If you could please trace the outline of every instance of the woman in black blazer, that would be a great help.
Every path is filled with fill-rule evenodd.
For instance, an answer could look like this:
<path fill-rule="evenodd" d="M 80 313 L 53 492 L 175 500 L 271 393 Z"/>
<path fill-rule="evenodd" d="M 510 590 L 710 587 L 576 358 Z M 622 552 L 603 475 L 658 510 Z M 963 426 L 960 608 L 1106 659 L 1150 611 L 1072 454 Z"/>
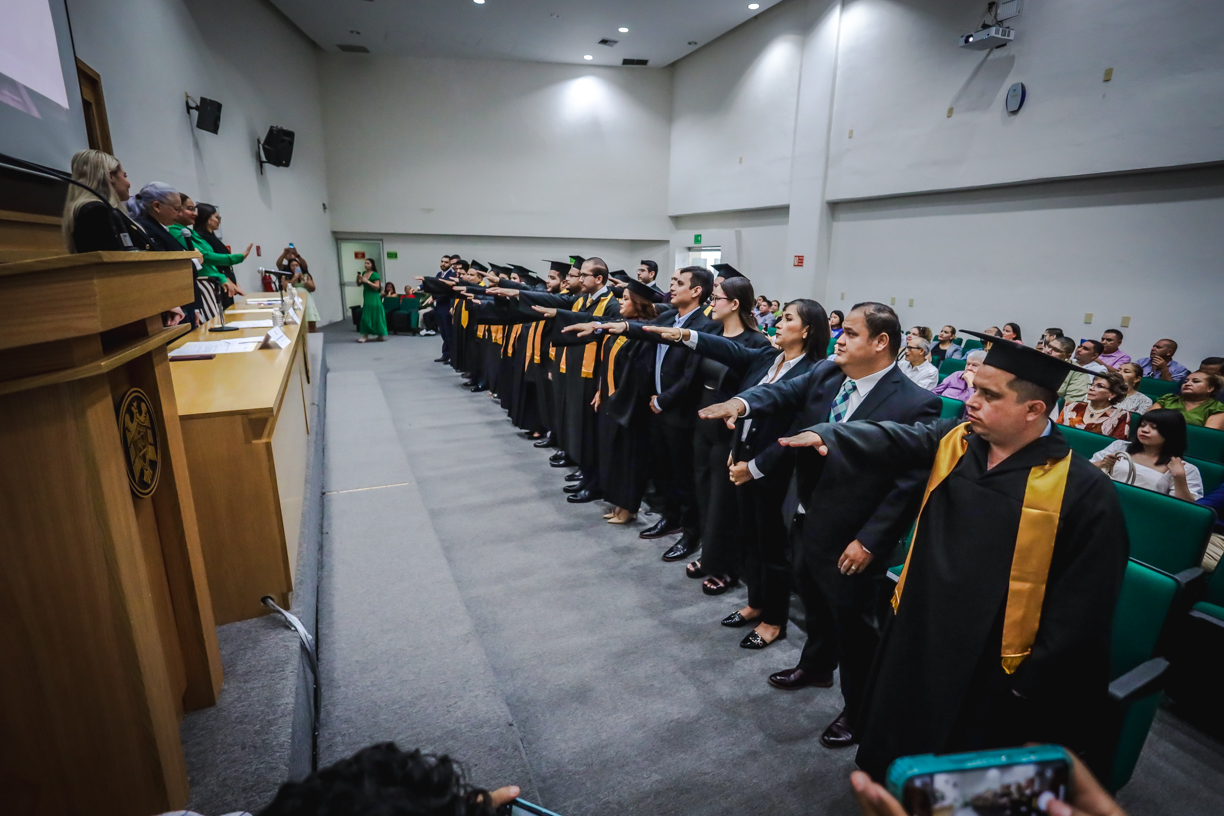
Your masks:
<path fill-rule="evenodd" d="M 748 604 L 722 620 L 723 626 L 740 627 L 756 621 L 757 627 L 739 644 L 745 648 L 760 649 L 786 636 L 791 580 L 786 527 L 783 520 L 783 507 L 793 468 L 793 452 L 780 446 L 777 440 L 788 433 L 793 417 L 781 413 L 747 418 L 735 431 L 737 438 L 731 453 L 734 464 L 730 467 L 729 480 L 739 485 L 735 492 L 740 510 L 744 556 L 744 579 L 749 593 Z M 763 384 L 796 378 L 824 359 L 829 340 L 828 318 L 822 305 L 811 299 L 788 301 L 778 322 L 775 340 L 777 347 L 748 348 L 712 334 L 655 326 L 646 329 L 674 342 L 695 343 L 696 353 L 719 362 L 739 375 L 739 391 Z"/>
<path fill-rule="evenodd" d="M 129 197 L 130 183 L 119 161 L 108 153 L 92 149 L 79 152 L 73 156 L 71 164 L 73 179 L 89 189 L 73 184 L 68 186 L 62 222 L 66 244 L 70 252 L 150 250 L 148 236 L 118 207 Z"/>

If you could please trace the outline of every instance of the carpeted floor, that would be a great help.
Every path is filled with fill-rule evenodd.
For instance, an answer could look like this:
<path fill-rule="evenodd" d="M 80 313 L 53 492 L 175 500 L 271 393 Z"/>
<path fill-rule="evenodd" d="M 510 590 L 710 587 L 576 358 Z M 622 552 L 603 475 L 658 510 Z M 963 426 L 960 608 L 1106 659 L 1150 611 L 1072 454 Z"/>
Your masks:
<path fill-rule="evenodd" d="M 548 451 L 531 448 L 487 395 L 467 393 L 449 367 L 430 362 L 439 352 L 438 338 L 389 337 L 386 343 L 357 345 L 350 327 L 335 324 L 326 330 L 329 367 L 319 638 L 323 696 L 319 756 L 321 766 L 379 739 L 450 754 L 464 761 L 474 782 L 486 786 L 520 784 L 526 797 L 562 814 L 857 814 L 846 779 L 853 767 L 853 751 L 828 752 L 816 738 L 842 704 L 837 690 L 774 691 L 765 675 L 796 663 L 803 632 L 757 653 L 737 648 L 744 631 L 723 629 L 717 620 L 743 603 L 742 589 L 717 599 L 705 596 L 681 567 L 658 559 L 667 542 L 645 542 L 635 536 L 642 522 L 625 528 L 603 523 L 603 503 L 569 506 L 560 490 L 564 471 L 547 466 Z M 1224 812 L 1224 747 L 1162 712 L 1133 781 L 1121 798 L 1133 815 Z"/>

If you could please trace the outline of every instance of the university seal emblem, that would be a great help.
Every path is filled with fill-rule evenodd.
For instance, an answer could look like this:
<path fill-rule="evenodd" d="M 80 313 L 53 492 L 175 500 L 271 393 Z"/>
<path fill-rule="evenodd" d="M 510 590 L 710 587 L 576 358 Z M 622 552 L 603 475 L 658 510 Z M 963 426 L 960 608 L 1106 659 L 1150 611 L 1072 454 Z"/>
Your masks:
<path fill-rule="evenodd" d="M 160 471 L 160 446 L 151 403 L 145 393 L 137 388 L 132 388 L 125 395 L 119 411 L 120 426 L 130 485 L 133 493 L 143 498 L 149 497 L 157 487 Z"/>

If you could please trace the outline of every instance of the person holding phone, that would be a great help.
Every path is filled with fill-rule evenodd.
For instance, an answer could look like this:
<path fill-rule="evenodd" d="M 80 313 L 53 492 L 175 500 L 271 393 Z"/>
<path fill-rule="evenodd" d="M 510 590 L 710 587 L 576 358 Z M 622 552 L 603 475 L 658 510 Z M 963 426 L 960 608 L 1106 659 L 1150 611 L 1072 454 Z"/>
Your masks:
<path fill-rule="evenodd" d="M 1065 744 L 1098 770 L 1108 766 L 1108 694 L 1112 621 L 1129 553 L 1128 533 L 1116 490 L 1102 472 L 1072 450 L 1049 416 L 1072 364 L 1012 342 L 995 340 L 976 376 L 967 407 L 968 422 L 945 420 L 911 426 L 888 422 L 823 423 L 782 441 L 784 445 L 801 449 L 796 469 L 820 468 L 826 478 L 854 479 L 862 473 L 930 468 L 913 537 L 867 686 L 857 727 L 859 767 L 879 781 L 892 761 L 902 756 L 966 752 L 1035 742 Z"/>
<path fill-rule="evenodd" d="M 362 287 L 363 293 L 362 315 L 359 327 L 360 336 L 356 342 L 365 343 L 372 337 L 380 341 L 385 341 L 387 333 L 386 318 L 380 292 L 380 277 L 373 259 L 366 258 L 363 263 L 363 271 L 358 274 L 356 282 Z"/>

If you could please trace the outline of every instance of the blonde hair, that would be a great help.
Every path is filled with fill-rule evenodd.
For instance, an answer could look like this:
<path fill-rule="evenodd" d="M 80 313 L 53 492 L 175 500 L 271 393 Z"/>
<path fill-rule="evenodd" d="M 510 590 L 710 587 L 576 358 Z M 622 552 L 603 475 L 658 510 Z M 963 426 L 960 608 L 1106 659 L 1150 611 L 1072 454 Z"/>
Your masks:
<path fill-rule="evenodd" d="M 116 157 L 102 151 L 90 149 L 76 153 L 73 157 L 71 163 L 72 176 L 74 180 L 105 196 L 108 204 L 112 207 L 118 207 L 119 201 L 110 181 L 110 176 L 121 167 Z M 69 252 L 76 252 L 73 238 L 76 215 L 79 209 L 86 204 L 97 199 L 92 193 L 74 184 L 69 184 L 62 219 L 62 229 Z"/>

